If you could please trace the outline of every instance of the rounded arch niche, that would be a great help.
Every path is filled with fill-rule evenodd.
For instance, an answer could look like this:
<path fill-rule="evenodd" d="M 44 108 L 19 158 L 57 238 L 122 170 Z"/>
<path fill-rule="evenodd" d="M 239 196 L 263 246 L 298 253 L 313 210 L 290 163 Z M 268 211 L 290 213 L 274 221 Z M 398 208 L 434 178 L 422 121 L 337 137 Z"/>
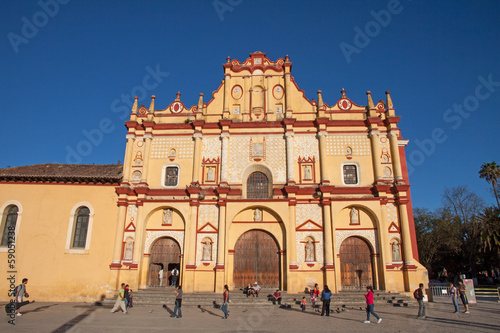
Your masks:
<path fill-rule="evenodd" d="M 260 182 L 260 180 L 263 180 L 263 177 L 267 178 L 267 184 L 265 185 L 265 189 L 268 192 L 264 192 L 262 199 L 272 198 L 273 186 L 273 176 L 271 170 L 264 165 L 260 165 L 254 164 L 245 169 L 242 175 L 242 182 L 243 184 L 242 195 L 244 199 L 248 198 L 249 190 L 249 186 L 254 186 L 251 184 L 255 184 L 255 182 Z M 256 174 L 259 173 L 260 175 Z"/>

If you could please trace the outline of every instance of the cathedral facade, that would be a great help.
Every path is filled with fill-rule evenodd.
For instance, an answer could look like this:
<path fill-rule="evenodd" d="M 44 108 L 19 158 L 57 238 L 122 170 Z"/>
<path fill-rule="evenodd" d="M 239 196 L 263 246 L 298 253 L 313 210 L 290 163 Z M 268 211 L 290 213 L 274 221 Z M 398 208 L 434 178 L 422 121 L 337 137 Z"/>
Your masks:
<path fill-rule="evenodd" d="M 15 226 L 17 251 L 25 261 L 19 262 L 21 274 L 35 276 L 43 271 L 44 279 L 38 285 L 47 289 L 47 300 L 55 291 L 54 283 L 68 289 L 67 300 L 89 299 L 114 292 L 123 281 L 134 289 L 156 287 L 170 283 L 172 269 L 178 268 L 180 282 L 186 292 L 205 291 L 222 291 L 225 284 L 236 290 L 256 281 L 263 287 L 280 288 L 294 294 L 318 283 L 335 291 L 354 290 L 370 285 L 379 290 L 411 291 L 427 280 L 427 270 L 419 263 L 405 153 L 406 141 L 402 137 L 389 91 L 384 100 L 374 103 L 368 91 L 366 105 L 358 105 L 342 90 L 339 99 L 331 106 L 324 102 L 321 91 L 317 91 L 317 100 L 308 100 L 292 78 L 289 56 L 272 61 L 264 53 L 256 52 L 243 62 L 226 58 L 223 82 L 206 102 L 202 93 L 196 106 L 186 107 L 179 94 L 166 108 L 156 109 L 153 95 L 149 107 L 134 102 L 127 126 L 128 132 L 123 166 L 97 166 L 92 178 L 82 177 L 83 170 L 66 171 L 66 178 L 56 183 L 40 170 L 37 179 L 23 178 L 8 168 L 0 170 L 0 204 L 3 213 L 0 231 Z M 52 268 L 33 265 L 37 249 L 44 241 L 52 258 Z M 60 199 L 46 201 L 44 207 L 28 213 L 28 206 L 41 205 L 26 193 L 34 189 Z M 41 221 L 39 213 L 56 211 L 55 231 Z M 7 262 L 8 242 L 2 242 L 0 257 L 3 265 Z M 65 281 L 65 271 L 70 271 L 71 281 Z M 158 278 L 161 269 L 164 273 L 163 279 Z M 64 275 L 53 276 L 56 271 Z"/>

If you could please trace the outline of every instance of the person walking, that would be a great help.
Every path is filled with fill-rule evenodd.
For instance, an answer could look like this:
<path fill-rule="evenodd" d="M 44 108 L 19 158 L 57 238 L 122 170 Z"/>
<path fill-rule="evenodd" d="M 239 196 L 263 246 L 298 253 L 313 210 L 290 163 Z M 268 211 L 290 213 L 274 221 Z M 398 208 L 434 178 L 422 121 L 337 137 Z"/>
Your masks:
<path fill-rule="evenodd" d="M 125 303 L 125 283 L 122 283 L 118 294 L 117 299 L 114 306 L 111 311 L 111 313 L 113 313 L 117 311 L 120 307 L 124 314 L 127 314 L 127 311 Z"/>
<path fill-rule="evenodd" d="M 16 315 L 19 316 L 23 316 L 20 312 L 20 307 L 21 307 L 29 303 L 29 301 L 23 301 L 23 297 L 29 298 L 29 294 L 27 292 L 26 286 L 28 282 L 28 278 L 23 278 L 22 282 L 23 283 L 16 287 L 15 299 L 16 301 Z"/>
<path fill-rule="evenodd" d="M 182 310 L 181 312 L 182 300 L 183 292 L 181 286 L 179 285 L 174 291 L 175 297 L 176 295 L 174 311 L 171 317 L 176 318 L 174 317 L 181 318 L 182 318 Z"/>
<path fill-rule="evenodd" d="M 468 299 L 466 293 L 466 286 L 464 285 L 462 280 L 459 280 L 458 285 L 458 290 L 460 298 L 463 304 L 465 309 L 464 313 L 470 313 L 469 310 L 469 306 Z"/>
<path fill-rule="evenodd" d="M 229 295 L 229 290 L 227 285 L 224 285 L 223 300 L 223 304 L 221 308 L 224 314 L 224 318 L 222 319 L 227 319 L 229 315 L 228 306 L 230 298 Z"/>
<path fill-rule="evenodd" d="M 453 283 L 451 288 L 450 289 L 450 293 L 453 305 L 455 310 L 454 313 L 458 313 L 460 312 L 458 302 L 458 290 L 455 284 Z"/>
<path fill-rule="evenodd" d="M 367 320 L 364 321 L 364 323 L 370 323 L 370 314 L 372 314 L 376 319 L 377 317 L 377 323 L 379 323 L 383 320 L 374 312 L 374 297 L 373 290 L 372 286 L 367 286 L 367 293 L 365 294 L 364 295 L 366 299 L 366 303 L 367 305 L 366 310 L 367 316 Z"/>
<path fill-rule="evenodd" d="M 321 294 L 321 299 L 323 302 L 321 316 L 324 316 L 326 313 L 326 317 L 330 315 L 330 303 L 332 295 L 332 293 L 328 287 L 329 286 L 325 285 L 323 290 Z"/>
<path fill-rule="evenodd" d="M 424 296 L 423 292 L 424 284 L 420 283 L 419 286 L 419 288 L 414 291 L 414 298 L 418 301 L 419 307 L 418 317 L 416 318 L 425 318 L 426 316 L 426 311 L 425 307 L 424 300 L 423 301 Z"/>

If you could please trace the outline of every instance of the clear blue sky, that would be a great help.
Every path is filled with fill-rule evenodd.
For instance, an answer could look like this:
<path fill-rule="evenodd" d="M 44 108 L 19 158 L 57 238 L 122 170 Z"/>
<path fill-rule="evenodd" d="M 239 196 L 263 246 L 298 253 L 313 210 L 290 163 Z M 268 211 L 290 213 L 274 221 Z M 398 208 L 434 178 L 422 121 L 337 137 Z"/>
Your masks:
<path fill-rule="evenodd" d="M 309 99 L 316 98 L 316 91 L 321 88 L 325 102 L 331 105 L 337 101 L 342 87 L 356 104 L 366 105 L 366 91 L 370 90 L 375 101 L 385 98 L 385 91 L 390 89 L 397 114 L 403 118 L 399 124 L 405 139 L 410 139 L 406 154 L 415 167 L 410 177 L 414 206 L 433 208 L 439 207 L 443 189 L 463 184 L 491 203 L 490 185 L 478 178 L 478 171 L 483 162 L 500 161 L 500 61 L 500 1 L 494 1 L 268 1 L 233 0 L 207 1 L 100 1 L 64 0 L 56 9 L 56 0 L 29 1 L 5 0 L 0 13 L 0 75 L 2 127 L 0 153 L 0 167 L 56 162 L 74 162 L 77 158 L 69 158 L 67 152 L 86 139 L 84 132 L 99 128 L 101 122 L 109 122 L 101 141 L 91 145 L 79 162 L 102 164 L 123 161 L 126 132 L 120 112 L 143 85 L 144 76 L 158 68 L 161 73 L 157 82 L 151 81 L 141 104 L 149 105 L 151 95 L 157 95 L 156 108 L 167 108 L 179 90 L 186 105 L 195 105 L 200 91 L 208 98 L 219 85 L 223 75 L 222 65 L 227 55 L 243 61 L 252 52 L 260 50 L 273 60 L 288 55 L 293 63 L 292 74 Z M 434 130 L 440 132 L 433 148 L 429 143 Z"/>

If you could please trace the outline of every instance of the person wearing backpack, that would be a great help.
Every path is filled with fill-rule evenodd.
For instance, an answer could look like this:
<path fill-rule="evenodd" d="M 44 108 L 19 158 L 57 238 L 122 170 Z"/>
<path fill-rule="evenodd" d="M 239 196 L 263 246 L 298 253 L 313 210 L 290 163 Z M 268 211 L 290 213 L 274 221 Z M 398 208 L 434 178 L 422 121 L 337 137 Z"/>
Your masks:
<path fill-rule="evenodd" d="M 469 313 L 469 306 L 467 297 L 466 292 L 466 286 L 464 285 L 462 280 L 459 280 L 458 283 L 458 289 L 460 298 L 463 304 L 465 309 L 464 313 Z"/>
<path fill-rule="evenodd" d="M 21 316 L 23 315 L 19 312 L 21 307 L 29 303 L 29 301 L 23 301 L 23 297 L 29 298 L 29 294 L 27 293 L 26 284 L 28 283 L 28 279 L 23 277 L 22 284 L 18 285 L 15 290 L 16 308 L 17 309 L 16 314 L 17 316 Z"/>
<path fill-rule="evenodd" d="M 418 318 L 426 318 L 426 311 L 424 301 L 423 299 L 424 297 L 423 291 L 424 285 L 425 284 L 421 283 L 419 284 L 419 288 L 415 290 L 413 295 L 416 300 L 418 301 L 419 307 Z"/>

